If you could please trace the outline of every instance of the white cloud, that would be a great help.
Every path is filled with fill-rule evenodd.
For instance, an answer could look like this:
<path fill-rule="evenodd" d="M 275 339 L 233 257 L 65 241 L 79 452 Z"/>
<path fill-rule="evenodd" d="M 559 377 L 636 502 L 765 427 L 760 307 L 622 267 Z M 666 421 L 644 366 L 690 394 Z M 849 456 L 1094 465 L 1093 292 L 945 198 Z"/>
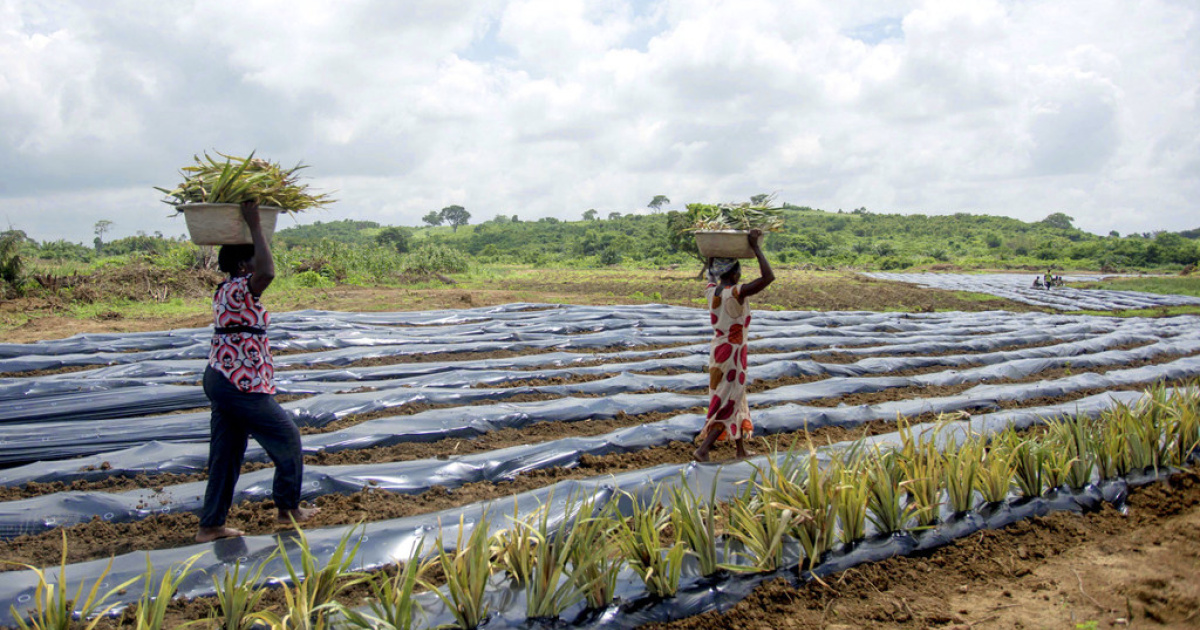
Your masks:
<path fill-rule="evenodd" d="M 481 220 L 501 215 L 577 217 L 588 208 L 629 213 L 664 193 L 679 207 L 690 201 L 722 201 L 777 191 L 781 200 L 817 207 L 924 213 L 985 212 L 1036 220 L 1060 210 L 1095 232 L 1195 228 L 1194 200 L 1200 192 L 1200 7 L 1171 0 L 1152 0 L 1133 7 L 1118 0 L 1027 2 L 976 0 L 818 2 L 814 0 L 459 0 L 431 3 L 208 0 L 34 3 L 0 0 L 0 214 L 39 239 L 91 240 L 91 226 L 102 217 L 115 220 L 114 235 L 155 230 L 162 208 L 151 185 L 170 185 L 192 154 L 212 148 L 310 164 L 315 187 L 337 189 L 338 205 L 304 220 L 356 218 L 414 226 L 427 211 L 457 202 Z"/>

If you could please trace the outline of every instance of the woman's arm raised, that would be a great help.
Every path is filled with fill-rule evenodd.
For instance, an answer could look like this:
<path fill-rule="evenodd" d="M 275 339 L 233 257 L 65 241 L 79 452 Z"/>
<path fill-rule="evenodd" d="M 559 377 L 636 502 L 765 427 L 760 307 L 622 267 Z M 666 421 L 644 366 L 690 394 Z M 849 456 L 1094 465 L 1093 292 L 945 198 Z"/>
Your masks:
<path fill-rule="evenodd" d="M 275 276 L 275 271 L 272 254 L 268 243 L 262 231 L 258 203 L 257 201 L 244 201 L 241 205 L 241 213 L 249 228 L 254 244 L 254 267 L 250 278 L 249 287 L 252 294 L 259 297 L 271 283 Z"/>
<path fill-rule="evenodd" d="M 745 298 L 756 294 L 762 291 L 774 281 L 775 275 L 765 255 L 761 249 L 760 243 L 762 231 L 758 229 L 750 230 L 748 238 L 752 249 L 758 261 L 760 269 L 760 277 L 743 285 L 739 293 L 739 300 L 744 302 Z"/>

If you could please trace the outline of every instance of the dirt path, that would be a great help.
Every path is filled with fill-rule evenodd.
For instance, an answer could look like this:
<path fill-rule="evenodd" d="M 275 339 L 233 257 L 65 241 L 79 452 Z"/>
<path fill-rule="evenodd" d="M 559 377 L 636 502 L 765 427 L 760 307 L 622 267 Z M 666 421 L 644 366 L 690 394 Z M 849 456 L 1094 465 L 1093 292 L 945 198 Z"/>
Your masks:
<path fill-rule="evenodd" d="M 923 288 L 904 283 L 876 279 L 850 272 L 819 272 L 785 269 L 776 271 L 776 281 L 755 299 L 755 308 L 793 310 L 856 310 L 926 312 L 945 310 L 969 311 L 1002 310 L 1020 312 L 1048 310 L 997 297 Z M 702 287 L 693 270 L 634 271 L 618 269 L 562 270 L 554 269 L 512 274 L 496 281 L 496 287 L 513 291 L 542 291 L 571 295 L 574 303 L 607 295 L 616 300 L 643 299 L 660 303 L 693 305 Z M 748 272 L 750 280 L 757 272 Z"/>
<path fill-rule="evenodd" d="M 1131 493 L 1127 516 L 1108 506 L 1097 513 L 1082 515 L 1062 513 L 1020 522 L 1003 530 L 978 533 L 927 555 L 897 558 L 852 569 L 828 580 L 828 587 L 813 583 L 797 589 L 780 580 L 764 585 L 725 614 L 708 613 L 670 624 L 646 626 L 655 630 L 771 630 L 809 628 L 827 630 L 948 628 L 956 630 L 979 629 L 1200 628 L 1200 475 L 1194 470 Z"/>

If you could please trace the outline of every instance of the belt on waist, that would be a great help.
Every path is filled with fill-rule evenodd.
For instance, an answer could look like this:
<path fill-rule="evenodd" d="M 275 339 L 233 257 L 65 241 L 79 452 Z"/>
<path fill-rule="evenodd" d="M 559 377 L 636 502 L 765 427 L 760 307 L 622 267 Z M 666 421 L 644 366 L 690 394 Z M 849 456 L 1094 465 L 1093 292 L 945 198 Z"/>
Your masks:
<path fill-rule="evenodd" d="M 214 327 L 214 334 L 233 334 L 246 333 L 258 335 L 266 335 L 266 331 L 262 328 L 242 325 L 237 326 L 221 327 Z"/>

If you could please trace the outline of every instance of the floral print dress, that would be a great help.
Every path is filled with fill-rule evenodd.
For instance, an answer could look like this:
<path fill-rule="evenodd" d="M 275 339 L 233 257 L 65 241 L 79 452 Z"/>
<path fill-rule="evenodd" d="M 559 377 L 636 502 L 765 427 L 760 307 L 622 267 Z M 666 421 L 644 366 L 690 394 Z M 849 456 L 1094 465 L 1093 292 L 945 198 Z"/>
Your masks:
<path fill-rule="evenodd" d="M 708 365 L 710 398 L 706 423 L 700 434 L 703 439 L 711 431 L 720 431 L 718 441 L 751 438 L 753 431 L 745 391 L 748 350 L 746 343 L 747 331 L 750 321 L 750 308 L 738 300 L 740 286 L 718 288 L 717 284 L 709 284 L 706 293 L 714 332 Z"/>
<path fill-rule="evenodd" d="M 231 328 L 252 328 L 264 332 L 215 332 L 211 342 L 209 357 L 209 365 L 222 374 L 243 393 L 275 394 L 273 362 L 269 342 L 265 332 L 270 323 L 270 314 L 249 288 L 249 276 L 239 276 L 222 283 L 215 292 L 213 302 L 214 326 L 217 330 Z"/>

